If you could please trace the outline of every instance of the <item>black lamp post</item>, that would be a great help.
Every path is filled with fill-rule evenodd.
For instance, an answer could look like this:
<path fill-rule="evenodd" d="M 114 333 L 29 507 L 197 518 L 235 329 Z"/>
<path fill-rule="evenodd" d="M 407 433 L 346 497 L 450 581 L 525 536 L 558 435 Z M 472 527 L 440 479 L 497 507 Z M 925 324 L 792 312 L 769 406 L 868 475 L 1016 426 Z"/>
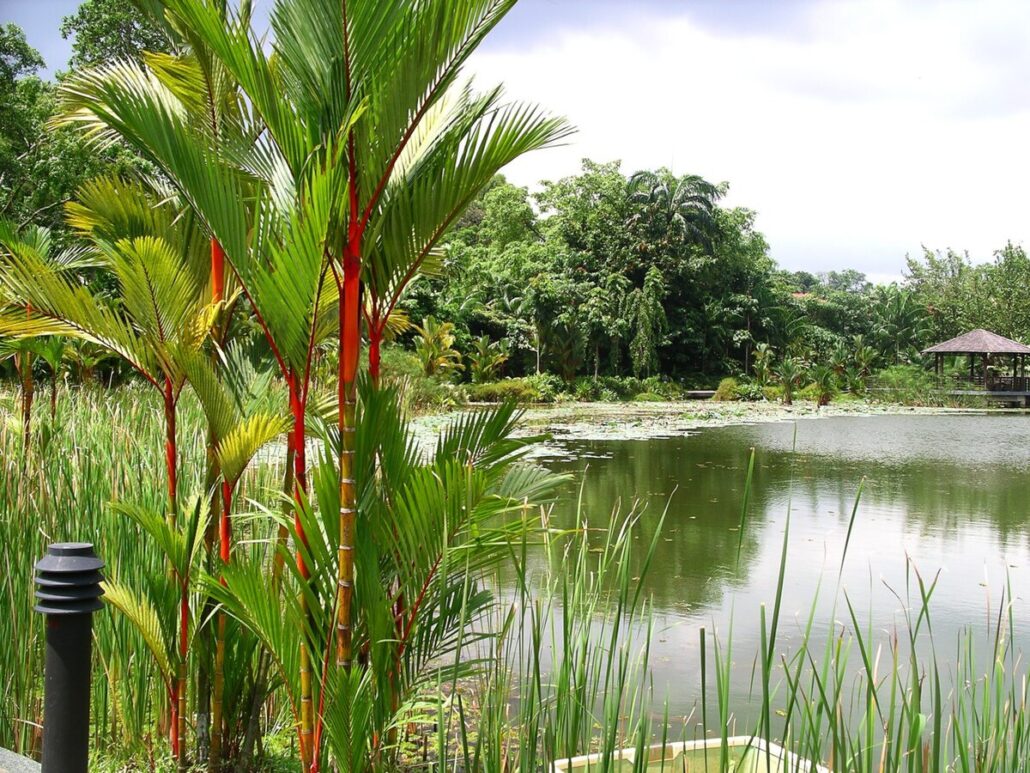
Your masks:
<path fill-rule="evenodd" d="M 43 773 L 87 773 L 88 757 L 92 624 L 92 613 L 102 608 L 101 569 L 104 565 L 89 543 L 58 543 L 50 546 L 47 555 L 36 564 L 36 611 L 46 615 L 46 645 L 42 761 Z"/>

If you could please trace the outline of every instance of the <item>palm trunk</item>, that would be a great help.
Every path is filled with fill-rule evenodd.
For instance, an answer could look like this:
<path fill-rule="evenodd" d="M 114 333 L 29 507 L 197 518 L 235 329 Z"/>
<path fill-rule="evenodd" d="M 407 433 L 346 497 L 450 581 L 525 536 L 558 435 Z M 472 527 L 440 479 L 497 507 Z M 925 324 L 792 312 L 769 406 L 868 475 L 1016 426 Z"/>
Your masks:
<path fill-rule="evenodd" d="M 19 357 L 21 370 L 22 390 L 22 405 L 23 443 L 23 453 L 27 454 L 31 446 L 31 415 L 34 392 L 34 383 L 32 373 L 32 359 L 30 353 L 25 352 Z M 32 314 L 32 304 L 26 304 L 26 319 L 30 319 Z"/>
<path fill-rule="evenodd" d="M 382 332 L 375 320 L 369 327 L 368 333 L 369 341 L 369 375 L 371 379 L 373 387 L 378 388 L 380 383 L 381 371 L 381 358 Z"/>
<path fill-rule="evenodd" d="M 55 372 L 53 383 L 52 381 L 50 396 L 50 416 L 52 425 L 56 421 L 57 398 L 57 375 Z"/>
<path fill-rule="evenodd" d="M 179 611 L 179 635 L 177 676 L 174 682 L 171 698 L 171 718 L 170 727 L 172 752 L 181 770 L 185 770 L 185 752 L 186 668 L 188 616 L 188 587 L 184 578 L 178 576 L 173 566 L 168 569 L 181 588 Z M 165 375 L 163 393 L 166 436 L 165 446 L 168 495 L 168 512 L 166 516 L 170 528 L 175 530 L 177 522 L 177 466 L 176 409 L 174 389 L 171 379 Z"/>
<path fill-rule="evenodd" d="M 174 529 L 177 523 L 177 464 L 176 413 L 175 398 L 171 378 L 165 377 L 163 394 L 166 436 L 165 444 L 168 493 L 168 508 L 167 518 L 169 526 Z"/>
<path fill-rule="evenodd" d="M 291 371 L 288 381 L 290 406 L 294 424 L 291 436 L 293 445 L 295 516 L 295 531 L 299 542 L 296 559 L 299 574 L 306 583 L 310 578 L 310 571 L 305 562 L 303 551 L 308 546 L 300 514 L 303 496 L 307 491 L 306 468 L 305 406 L 296 373 Z M 313 756 L 317 752 L 313 748 L 314 721 L 312 660 L 310 648 L 307 643 L 302 643 L 300 657 L 301 705 L 299 749 L 304 769 L 309 769 Z M 306 595 L 301 594 L 300 601 L 302 612 L 307 620 L 310 616 Z"/>
<path fill-rule="evenodd" d="M 211 263 L 212 302 L 217 303 L 223 300 L 224 295 L 225 275 L 225 254 L 220 244 L 216 239 L 212 238 L 210 243 Z"/>
<path fill-rule="evenodd" d="M 23 451 L 28 452 L 31 446 L 31 418 L 34 395 L 34 381 L 32 371 L 32 359 L 30 354 L 26 352 L 20 356 L 21 378 L 22 382 L 21 407 L 21 413 L 23 432 Z"/>
<path fill-rule="evenodd" d="M 186 771 L 187 767 L 185 742 L 187 706 L 186 696 L 187 676 L 189 605 L 189 590 L 188 575 L 181 578 L 181 591 L 179 609 L 179 652 L 176 697 L 178 702 L 177 711 L 177 726 L 178 748 L 176 756 L 179 770 Z"/>
<path fill-rule="evenodd" d="M 241 773 L 249 769 L 249 762 L 260 733 L 260 724 L 261 708 L 268 690 L 268 676 L 270 661 L 266 650 L 262 649 L 259 658 L 247 725 L 239 755 L 236 770 Z M 272 586 L 273 592 L 278 596 L 284 564 L 285 549 L 288 541 L 288 529 L 280 524 L 276 537 L 276 549 L 273 557 Z M 295 452 L 292 434 L 287 443 L 283 487 L 283 492 L 287 500 L 294 492 L 294 458 Z"/>
<path fill-rule="evenodd" d="M 198 699 L 197 728 L 198 754 L 199 759 L 209 758 L 209 770 L 215 771 L 219 769 L 220 763 L 219 755 L 212 753 L 213 740 L 210 731 L 212 691 L 211 685 L 210 662 L 206 657 L 200 661 L 197 687 Z M 210 264 L 211 302 L 216 305 L 223 300 L 225 279 L 225 255 L 218 240 L 213 237 L 210 241 Z M 213 555 L 215 538 L 220 524 L 222 508 L 217 491 L 211 494 L 209 523 L 205 535 L 205 546 L 206 564 L 208 571 L 213 571 Z M 206 488 L 211 492 L 220 475 L 215 454 L 216 439 L 209 427 L 207 439 L 207 467 Z M 202 619 L 210 619 L 213 603 L 210 596 L 206 596 L 203 605 Z M 227 322 L 212 327 L 211 335 L 220 344 Z M 210 628 L 205 626 L 200 633 L 206 642 L 210 642 L 211 636 Z M 212 351 L 212 363 L 217 370 L 218 364 L 217 355 Z"/>
<path fill-rule="evenodd" d="M 216 773 L 222 769 L 224 674 L 226 623 L 226 616 L 224 610 L 218 610 L 212 704 L 212 721 L 209 763 L 209 770 Z M 221 488 L 221 510 L 218 523 L 219 539 L 219 558 L 223 568 L 230 563 L 232 538 L 230 517 L 232 504 L 233 488 L 229 482 L 223 481 Z M 224 572 L 220 579 L 221 585 L 225 585 Z"/>
<path fill-rule="evenodd" d="M 341 436 L 340 467 L 340 495 L 336 640 L 336 662 L 339 667 L 349 669 L 352 661 L 351 607 L 353 595 L 354 563 L 353 559 L 356 517 L 356 494 L 354 461 L 356 420 L 356 381 L 360 349 L 359 310 L 360 296 L 360 256 L 354 239 L 347 247 L 344 262 L 344 285 L 340 303 L 339 414 L 339 427 Z"/>

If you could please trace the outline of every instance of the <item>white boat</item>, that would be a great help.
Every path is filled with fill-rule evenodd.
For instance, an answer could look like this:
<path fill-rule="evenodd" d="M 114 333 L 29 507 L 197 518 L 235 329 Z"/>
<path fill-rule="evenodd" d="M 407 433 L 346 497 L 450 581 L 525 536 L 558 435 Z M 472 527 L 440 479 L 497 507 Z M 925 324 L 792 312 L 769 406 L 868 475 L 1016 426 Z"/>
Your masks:
<path fill-rule="evenodd" d="M 722 739 L 710 739 L 701 741 L 669 743 L 645 748 L 646 762 L 637 768 L 637 748 L 618 750 L 610 758 L 618 764 L 609 769 L 616 771 L 644 770 L 648 773 L 720 773 Z M 727 739 L 728 773 L 830 773 L 829 769 L 791 753 L 776 744 L 752 736 L 735 736 Z M 603 754 L 591 754 L 555 761 L 552 766 L 552 773 L 569 773 L 601 768 Z"/>

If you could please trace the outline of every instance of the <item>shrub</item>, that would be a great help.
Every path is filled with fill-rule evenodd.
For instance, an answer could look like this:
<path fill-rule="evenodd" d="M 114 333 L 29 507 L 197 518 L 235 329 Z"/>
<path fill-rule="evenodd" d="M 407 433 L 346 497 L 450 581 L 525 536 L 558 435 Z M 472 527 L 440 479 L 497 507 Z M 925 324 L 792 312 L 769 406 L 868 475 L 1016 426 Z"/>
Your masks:
<path fill-rule="evenodd" d="M 718 402 L 730 401 L 734 401 L 738 399 L 738 383 L 736 378 L 728 377 L 721 380 L 714 394 L 711 399 Z"/>
<path fill-rule="evenodd" d="M 819 390 L 818 386 L 814 383 L 809 383 L 802 388 L 795 391 L 794 396 L 795 399 L 815 402 L 818 398 Z"/>
<path fill-rule="evenodd" d="M 764 388 L 760 384 L 752 382 L 748 382 L 743 384 L 738 384 L 736 389 L 737 399 L 752 402 L 761 401 L 765 400 Z"/>
<path fill-rule="evenodd" d="M 677 383 L 654 376 L 648 378 L 643 381 L 643 385 L 648 392 L 659 395 L 668 400 L 675 400 L 681 398 L 683 393 L 683 388 Z"/>
<path fill-rule="evenodd" d="M 382 361 L 382 374 L 385 382 L 395 384 L 399 389 L 404 408 L 413 413 L 422 413 L 458 407 L 465 404 L 467 398 L 464 387 L 450 383 L 441 378 L 425 375 L 418 357 L 414 353 L 396 346 L 383 348 Z"/>
<path fill-rule="evenodd" d="M 633 397 L 633 402 L 665 402 L 665 398 L 658 394 L 651 392 L 642 392 Z"/>
<path fill-rule="evenodd" d="M 526 378 L 508 378 L 500 381 L 473 385 L 468 388 L 469 400 L 476 402 L 498 403 L 508 401 L 513 401 L 521 403 L 546 402 L 541 393 Z"/>
<path fill-rule="evenodd" d="M 564 398 L 568 393 L 569 385 L 556 374 L 544 373 L 526 376 L 522 380 L 533 388 L 539 395 L 538 401 L 545 402 L 553 402 Z"/>
<path fill-rule="evenodd" d="M 770 385 L 762 388 L 764 398 L 771 402 L 777 401 L 781 399 L 783 395 L 783 390 L 782 386 Z"/>
<path fill-rule="evenodd" d="M 566 384 L 558 376 L 551 374 L 541 374 L 522 377 L 504 379 L 494 382 L 468 386 L 469 399 L 476 402 L 502 402 L 510 400 L 522 403 L 542 402 L 547 403 L 569 398 Z"/>
<path fill-rule="evenodd" d="M 873 392 L 877 398 L 887 401 L 915 405 L 934 405 L 942 402 L 936 391 L 934 376 L 921 366 L 911 365 L 894 365 L 880 372 L 876 379 L 876 388 Z"/>

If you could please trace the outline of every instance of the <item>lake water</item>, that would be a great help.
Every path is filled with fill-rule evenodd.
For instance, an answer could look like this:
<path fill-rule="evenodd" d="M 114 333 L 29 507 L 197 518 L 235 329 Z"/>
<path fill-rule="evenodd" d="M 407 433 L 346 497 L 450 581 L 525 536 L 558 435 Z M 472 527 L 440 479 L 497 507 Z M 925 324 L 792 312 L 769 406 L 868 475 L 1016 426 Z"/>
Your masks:
<path fill-rule="evenodd" d="M 933 633 L 939 653 L 953 654 L 961 630 L 972 627 L 986 646 L 1006 583 L 1011 582 L 1017 641 L 1026 652 L 1030 630 L 1030 416 L 986 414 L 843 417 L 698 430 L 686 436 L 645 440 L 555 441 L 556 455 L 543 459 L 547 467 L 574 475 L 554 519 L 565 526 L 575 523 L 575 494 L 583 487 L 583 514 L 594 527 L 607 523 L 614 504 L 645 506 L 637 542 L 642 555 L 667 507 L 652 569 L 643 581 L 657 613 L 657 636 L 651 654 L 657 695 L 668 695 L 671 716 L 685 716 L 696 708 L 700 687 L 699 627 L 726 636 L 732 616 L 735 661 L 733 691 L 736 707 L 748 706 L 752 660 L 759 647 L 759 609 L 763 603 L 772 608 L 789 510 L 790 526 L 778 652 L 789 652 L 797 642 L 818 593 L 814 652 L 820 652 L 828 634 L 851 624 L 842 592 L 846 592 L 864 629 L 870 626 L 878 642 L 886 644 L 893 631 L 904 637 L 906 610 L 918 603 L 912 568 L 929 583 L 940 573 L 931 604 Z M 738 532 L 750 449 L 755 451 L 754 477 L 738 568 Z M 843 569 L 841 560 L 853 508 L 864 477 L 865 481 Z"/>

